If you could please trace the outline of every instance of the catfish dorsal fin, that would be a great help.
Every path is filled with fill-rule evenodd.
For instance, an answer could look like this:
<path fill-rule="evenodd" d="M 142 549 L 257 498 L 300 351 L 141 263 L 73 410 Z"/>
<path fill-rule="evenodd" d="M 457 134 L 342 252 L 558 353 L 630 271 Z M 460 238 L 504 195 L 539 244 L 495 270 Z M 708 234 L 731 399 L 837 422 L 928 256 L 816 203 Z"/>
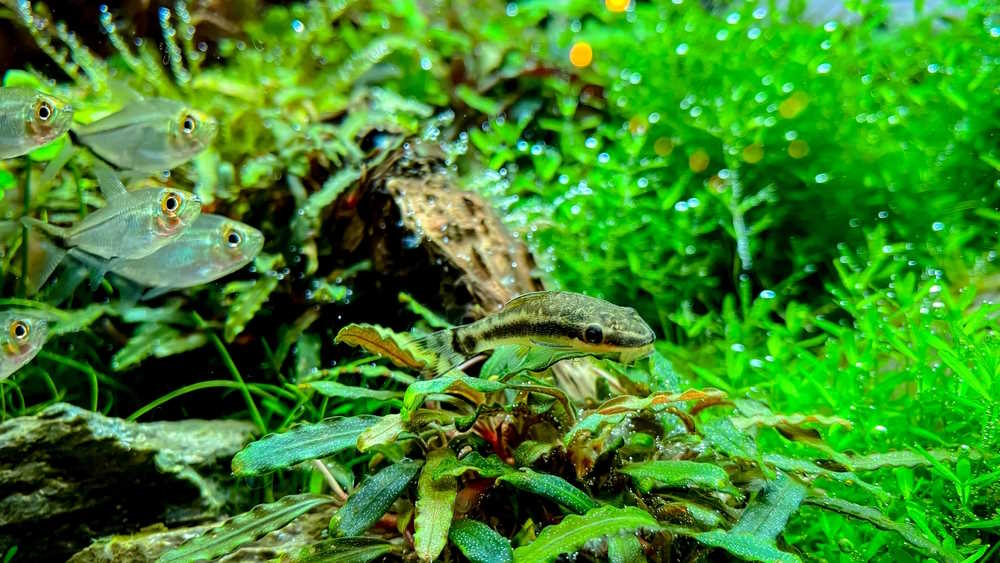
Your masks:
<path fill-rule="evenodd" d="M 509 311 L 518 309 L 530 303 L 534 302 L 551 292 L 539 291 L 521 294 L 513 298 L 503 305 L 501 311 Z"/>
<path fill-rule="evenodd" d="M 109 201 L 127 193 L 127 190 L 116 173 L 106 164 L 99 160 L 95 160 L 94 166 L 94 170 L 102 195 Z"/>

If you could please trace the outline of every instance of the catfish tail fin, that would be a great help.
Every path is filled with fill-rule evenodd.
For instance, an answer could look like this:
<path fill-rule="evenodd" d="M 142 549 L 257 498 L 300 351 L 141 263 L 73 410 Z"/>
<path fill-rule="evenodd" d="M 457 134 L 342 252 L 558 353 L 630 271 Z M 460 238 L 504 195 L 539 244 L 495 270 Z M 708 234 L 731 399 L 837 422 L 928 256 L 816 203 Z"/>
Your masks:
<path fill-rule="evenodd" d="M 464 362 L 467 358 L 461 352 L 455 349 L 453 333 L 455 329 L 450 328 L 431 333 L 425 336 L 416 339 L 411 343 L 421 354 L 433 362 L 431 366 L 434 378 L 450 371 Z"/>

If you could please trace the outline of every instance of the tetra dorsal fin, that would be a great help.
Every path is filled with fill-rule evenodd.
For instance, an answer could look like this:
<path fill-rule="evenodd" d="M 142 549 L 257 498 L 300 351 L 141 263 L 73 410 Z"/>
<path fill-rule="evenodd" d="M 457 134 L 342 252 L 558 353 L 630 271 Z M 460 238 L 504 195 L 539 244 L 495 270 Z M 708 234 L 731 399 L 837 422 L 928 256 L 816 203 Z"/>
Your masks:
<path fill-rule="evenodd" d="M 94 164 L 94 170 L 100 190 L 105 199 L 109 201 L 127 193 L 127 190 L 117 174 L 106 164 L 100 160 L 96 160 Z"/>

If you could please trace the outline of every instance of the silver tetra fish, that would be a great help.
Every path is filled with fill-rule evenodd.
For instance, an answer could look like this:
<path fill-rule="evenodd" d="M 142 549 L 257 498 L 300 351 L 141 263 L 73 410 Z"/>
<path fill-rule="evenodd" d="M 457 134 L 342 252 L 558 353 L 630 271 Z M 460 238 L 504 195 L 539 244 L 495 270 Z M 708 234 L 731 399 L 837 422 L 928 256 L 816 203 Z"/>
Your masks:
<path fill-rule="evenodd" d="M 27 309 L 15 309 L 11 310 L 0 311 L 0 380 L 7 378 L 34 358 L 45 344 L 48 332 L 48 323 L 49 316 L 38 311 Z"/>
<path fill-rule="evenodd" d="M 52 141 L 67 131 L 72 123 L 73 109 L 68 103 L 54 96 L 42 93 L 29 88 L 9 87 L 0 89 L 0 159 L 7 159 L 21 156 Z"/>
<path fill-rule="evenodd" d="M 500 311 L 472 323 L 439 331 L 417 340 L 417 345 L 437 358 L 434 375 L 440 375 L 454 368 L 471 356 L 506 345 L 535 346 L 611 359 L 624 363 L 630 363 L 652 352 L 655 334 L 634 309 L 615 305 L 603 300 L 576 293 L 554 291 L 523 294 L 506 303 Z"/>
<path fill-rule="evenodd" d="M 154 98 L 133 102 L 115 113 L 90 124 L 73 128 L 74 137 L 103 159 L 119 168 L 149 172 L 158 172 L 174 168 L 190 160 L 207 147 L 215 138 L 218 126 L 214 119 L 175 100 Z"/>
<path fill-rule="evenodd" d="M 260 231 L 243 223 L 218 215 L 202 214 L 194 222 L 177 240 L 142 258 L 117 261 L 107 269 L 113 273 L 152 289 L 144 294 L 143 299 L 149 299 L 170 291 L 209 283 L 241 268 L 254 259 L 263 247 L 264 237 Z M 69 254 L 89 266 L 100 266 L 100 261 L 74 249 Z"/>

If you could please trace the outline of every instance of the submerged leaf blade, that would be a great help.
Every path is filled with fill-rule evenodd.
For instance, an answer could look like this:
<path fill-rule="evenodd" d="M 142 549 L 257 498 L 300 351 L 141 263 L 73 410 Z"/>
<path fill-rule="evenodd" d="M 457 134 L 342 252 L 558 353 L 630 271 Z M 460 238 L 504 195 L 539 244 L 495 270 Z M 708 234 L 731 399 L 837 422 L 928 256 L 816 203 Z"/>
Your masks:
<path fill-rule="evenodd" d="M 299 516 L 316 507 L 333 502 L 331 498 L 307 494 L 287 496 L 276 502 L 257 506 L 247 512 L 231 518 L 218 527 L 210 530 L 163 554 L 157 561 L 163 563 L 214 559 L 231 552 L 240 546 L 284 526 Z"/>
<path fill-rule="evenodd" d="M 447 538 L 473 563 L 512 563 L 514 559 L 510 541 L 485 524 L 469 518 L 453 522 Z"/>
<path fill-rule="evenodd" d="M 637 530 L 659 530 L 661 525 L 648 513 L 635 507 L 616 508 L 611 505 L 594 509 L 583 515 L 569 515 L 558 524 L 544 528 L 532 543 L 517 548 L 514 552 L 514 562 L 550 562 L 556 559 L 560 554 L 576 552 L 588 542 L 601 537 L 635 532 Z"/>
<path fill-rule="evenodd" d="M 523 467 L 520 471 L 506 473 L 498 478 L 497 482 L 505 482 L 521 490 L 535 494 L 554 501 L 579 514 L 583 514 L 596 507 L 596 503 L 585 493 L 560 477 L 554 475 L 537 472 Z"/>
<path fill-rule="evenodd" d="M 382 516 L 416 476 L 423 463 L 419 461 L 404 460 L 390 466 L 367 478 L 349 498 L 343 507 L 339 509 L 330 522 L 330 529 L 336 536 L 357 536 L 369 528 Z"/>
<path fill-rule="evenodd" d="M 682 460 L 657 460 L 648 462 L 638 463 L 623 466 L 620 471 L 632 477 L 643 491 L 652 490 L 657 485 L 665 487 L 696 487 L 720 490 L 731 488 L 728 475 L 722 468 L 713 464 Z"/>
<path fill-rule="evenodd" d="M 430 452 L 418 480 L 414 540 L 414 549 L 422 561 L 434 561 L 445 547 L 454 512 L 454 503 L 457 496 L 457 477 L 445 476 L 439 479 L 434 479 L 434 472 L 446 460 L 455 458 L 454 452 L 446 447 Z"/>
<path fill-rule="evenodd" d="M 251 443 L 235 455 L 232 461 L 232 471 L 238 476 L 254 476 L 289 467 L 300 462 L 324 457 L 346 449 L 354 447 L 360 434 L 378 421 L 378 417 L 363 415 L 349 418 L 333 418 L 316 423 L 297 426 L 286 432 L 278 434 L 271 434 Z"/>

